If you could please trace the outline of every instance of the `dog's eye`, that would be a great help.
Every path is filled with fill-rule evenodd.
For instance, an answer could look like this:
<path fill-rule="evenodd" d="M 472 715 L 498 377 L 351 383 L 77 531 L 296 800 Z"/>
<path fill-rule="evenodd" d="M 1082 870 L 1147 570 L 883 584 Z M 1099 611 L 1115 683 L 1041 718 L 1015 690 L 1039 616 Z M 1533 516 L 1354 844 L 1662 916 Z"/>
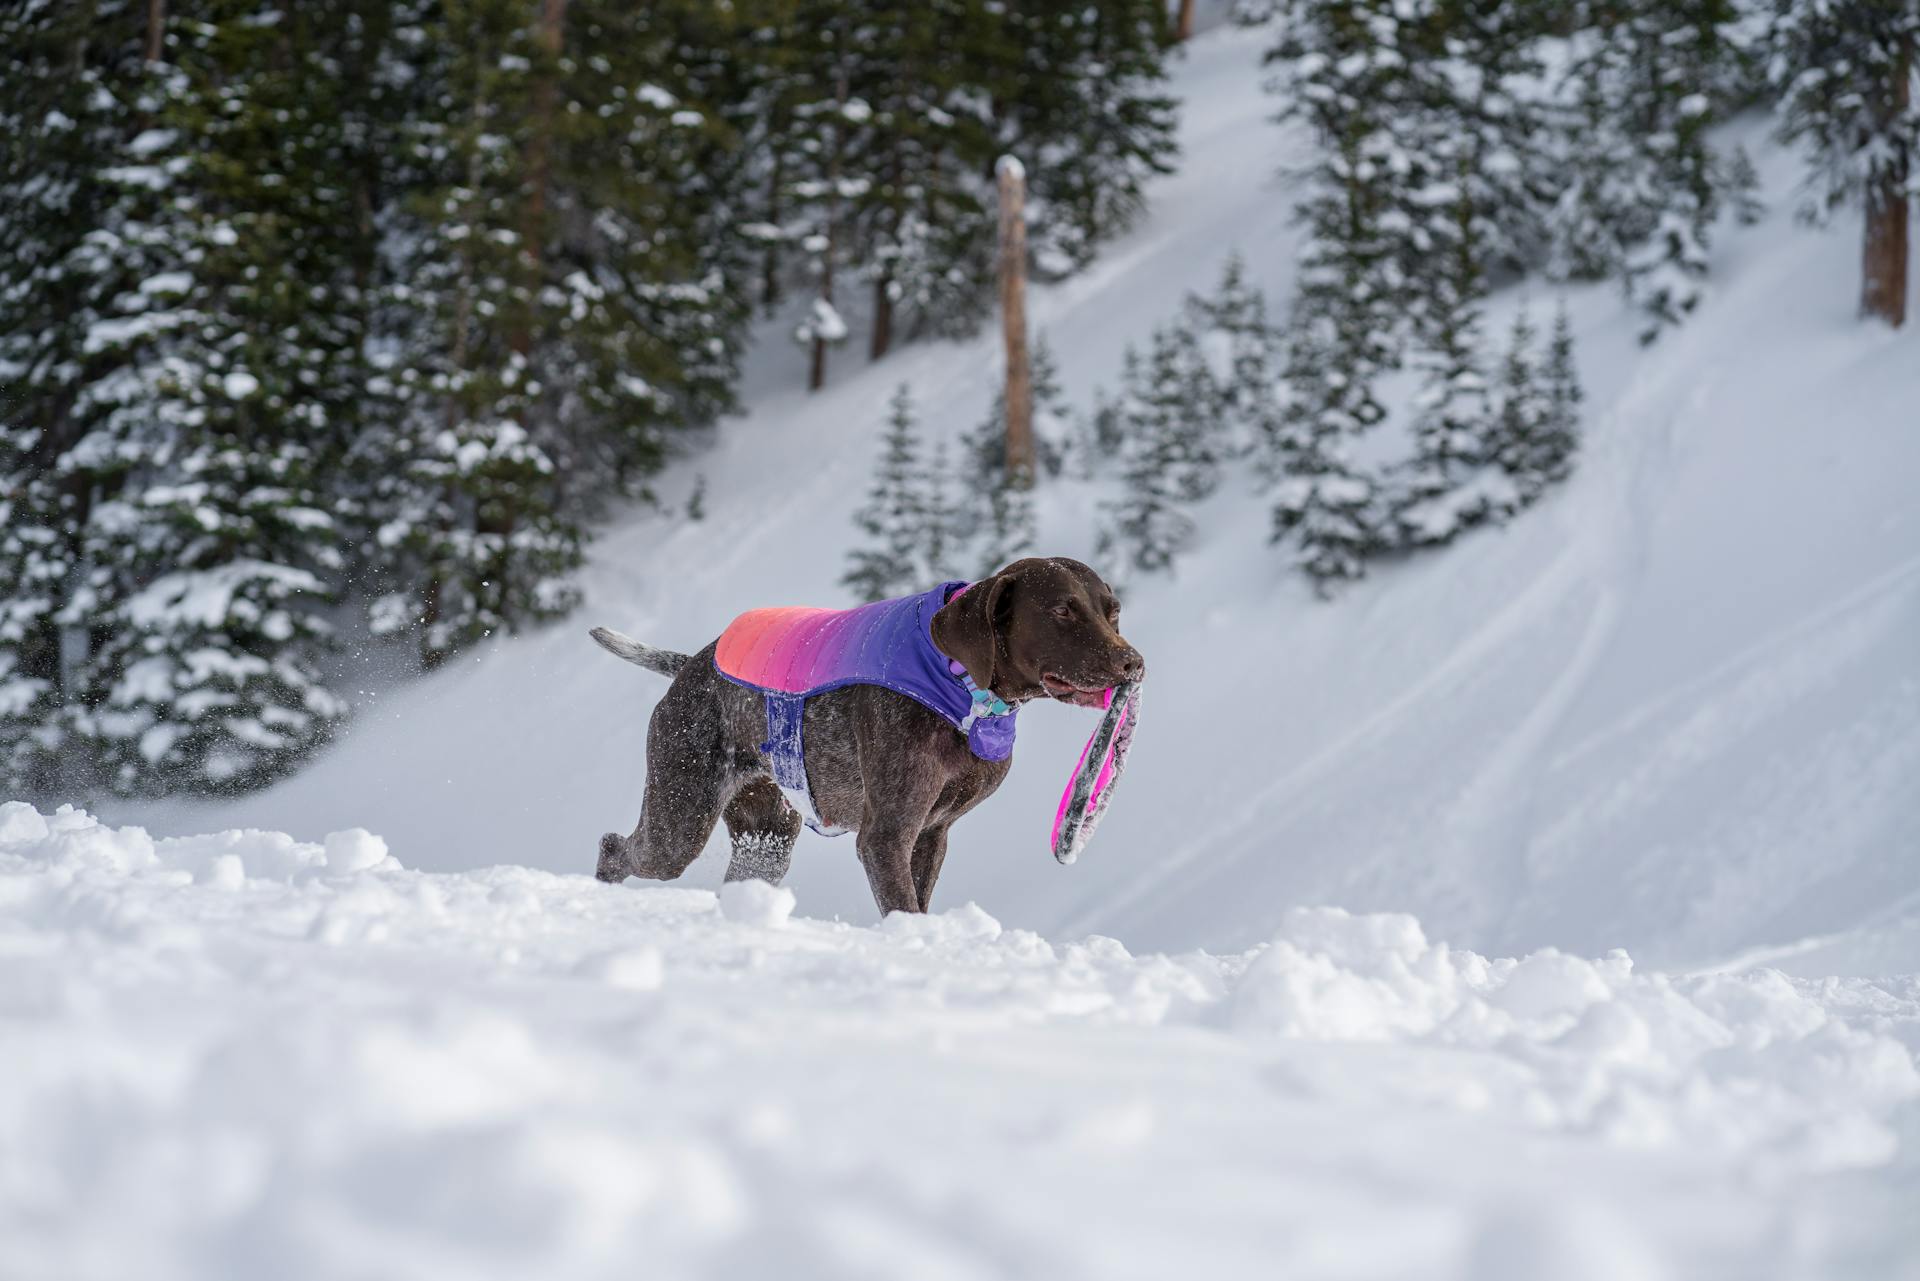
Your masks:
<path fill-rule="evenodd" d="M 1051 607 L 1050 611 L 1053 617 L 1061 621 L 1072 621 L 1073 611 L 1070 605 L 1065 603 L 1058 603 Z"/>

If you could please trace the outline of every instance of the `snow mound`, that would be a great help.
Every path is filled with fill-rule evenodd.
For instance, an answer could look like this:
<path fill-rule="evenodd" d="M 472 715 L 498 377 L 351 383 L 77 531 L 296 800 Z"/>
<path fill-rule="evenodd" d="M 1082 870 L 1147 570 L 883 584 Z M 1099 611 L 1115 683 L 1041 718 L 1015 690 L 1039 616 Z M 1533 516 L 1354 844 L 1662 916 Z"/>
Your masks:
<path fill-rule="evenodd" d="M 1063 943 L 1002 925 L 976 906 L 865 927 L 794 917 L 791 893 L 753 881 L 709 891 L 623 886 L 509 866 L 446 875 L 405 869 L 363 830 L 313 845 L 258 830 L 159 840 L 64 807 L 0 806 L 0 1276 L 285 1276 L 557 1277 L 730 1276 L 1125 1277 L 1323 1275 L 1475 1278 L 1896 1276 L 1920 1246 L 1920 1228 L 1898 1191 L 1920 1175 L 1920 981 L 1794 980 L 1777 973 L 1643 974 L 1623 954 L 1489 959 L 1429 939 L 1413 917 L 1297 909 L 1269 942 L 1241 955 L 1135 956 L 1112 938 Z"/>
<path fill-rule="evenodd" d="M 718 895 L 721 912 L 729 921 L 768 928 L 778 928 L 786 924 L 794 911 L 796 899 L 793 891 L 783 886 L 775 886 L 760 880 L 745 880 L 724 885 Z"/>

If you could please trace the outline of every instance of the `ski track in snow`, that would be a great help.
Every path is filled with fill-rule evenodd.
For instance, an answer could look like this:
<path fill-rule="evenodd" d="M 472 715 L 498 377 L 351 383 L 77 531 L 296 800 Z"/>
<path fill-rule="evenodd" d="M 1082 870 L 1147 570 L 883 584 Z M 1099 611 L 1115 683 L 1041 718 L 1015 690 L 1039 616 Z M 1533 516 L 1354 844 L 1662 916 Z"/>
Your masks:
<path fill-rule="evenodd" d="M 1296 909 L 1266 945 L 1244 955 L 1135 956 L 1109 938 L 1058 946 L 969 906 L 866 928 L 796 917 L 792 893 L 755 883 L 708 891 L 621 887 L 514 866 L 440 875 L 406 870 L 364 831 L 310 845 L 259 830 L 167 840 L 11 803 L 0 807 L 0 1029 L 0 1275 L 25 1278 L 632 1277 L 942 1278 L 1409 1277 L 1499 1281 L 1910 1276 L 1920 1225 L 1910 1213 L 1920 1115 L 1920 986 L 1913 979 L 1796 981 L 1772 972 L 1670 976 L 1638 972 L 1624 954 L 1490 960 L 1428 940 L 1412 917 Z"/>

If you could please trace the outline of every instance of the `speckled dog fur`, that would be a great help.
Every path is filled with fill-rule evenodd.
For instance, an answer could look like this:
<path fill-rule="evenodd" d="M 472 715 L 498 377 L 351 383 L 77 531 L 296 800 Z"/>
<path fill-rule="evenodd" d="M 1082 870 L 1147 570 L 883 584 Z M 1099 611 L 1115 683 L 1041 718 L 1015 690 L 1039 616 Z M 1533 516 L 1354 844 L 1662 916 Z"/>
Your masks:
<path fill-rule="evenodd" d="M 693 657 L 646 646 L 596 628 L 595 639 L 623 658 L 675 678 L 651 716 L 642 814 L 633 834 L 602 836 L 596 875 L 613 883 L 629 875 L 671 881 L 695 859 L 723 816 L 734 846 L 727 880 L 783 877 L 803 821 L 774 782 L 758 748 L 768 730 L 763 696 L 723 678 L 714 666 L 712 643 Z M 806 702 L 802 732 L 808 785 L 826 823 L 855 831 L 858 854 L 880 911 L 928 911 L 952 824 L 994 793 L 1012 764 L 978 759 L 949 722 L 908 696 L 875 686 L 852 686 L 815 695 Z M 1118 632 L 1118 605 L 1110 588 L 1085 564 L 1065 558 L 1035 558 L 1015 562 L 946 605 L 934 617 L 931 634 L 937 649 L 964 664 L 975 681 L 1012 705 L 1142 678 L 1145 661 Z"/>

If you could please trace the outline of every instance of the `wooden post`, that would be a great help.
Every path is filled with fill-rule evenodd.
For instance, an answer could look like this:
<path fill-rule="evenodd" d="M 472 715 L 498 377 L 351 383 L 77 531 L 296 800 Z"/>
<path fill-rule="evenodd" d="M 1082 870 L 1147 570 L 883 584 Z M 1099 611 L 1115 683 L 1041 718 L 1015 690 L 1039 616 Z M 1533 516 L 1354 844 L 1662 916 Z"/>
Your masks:
<path fill-rule="evenodd" d="M 1195 0 L 1180 0 L 1177 16 L 1175 33 L 1177 41 L 1184 43 L 1192 38 L 1195 13 Z"/>
<path fill-rule="evenodd" d="M 1000 287 L 1006 357 L 1006 461 L 1008 484 L 1018 488 L 1030 487 L 1035 473 L 1035 455 L 1031 417 L 1031 382 L 1025 318 L 1026 244 L 1024 213 L 1025 180 L 1023 164 L 1012 155 L 1002 156 L 996 166 L 999 191 L 999 255 Z"/>

